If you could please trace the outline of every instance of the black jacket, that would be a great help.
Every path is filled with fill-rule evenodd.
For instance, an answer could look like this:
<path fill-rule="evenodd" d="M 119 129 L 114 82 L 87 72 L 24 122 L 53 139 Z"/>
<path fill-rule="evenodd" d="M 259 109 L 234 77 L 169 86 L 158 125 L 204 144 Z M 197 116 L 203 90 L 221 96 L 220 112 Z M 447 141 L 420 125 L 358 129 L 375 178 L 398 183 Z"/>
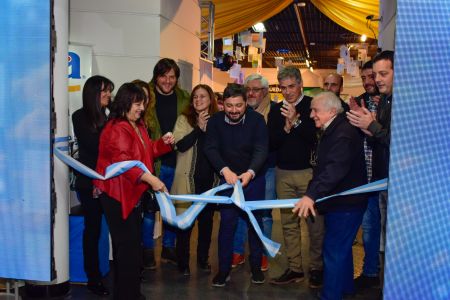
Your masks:
<path fill-rule="evenodd" d="M 388 177 L 389 169 L 390 147 L 390 130 L 391 118 L 392 96 L 386 97 L 385 95 L 380 101 L 377 111 L 376 121 L 374 121 L 369 125 L 368 130 L 374 135 L 369 140 L 372 146 L 372 173 L 373 171 L 372 179 L 373 181 L 383 179 Z"/>
<path fill-rule="evenodd" d="M 91 169 L 95 170 L 98 156 L 99 141 L 101 130 L 94 129 L 89 120 L 88 116 L 82 108 L 73 113 L 72 118 L 73 126 L 78 145 L 79 161 Z M 92 179 L 85 176 L 77 172 L 75 173 L 77 174 L 75 185 L 76 189 L 93 189 Z"/>
<path fill-rule="evenodd" d="M 317 165 L 313 170 L 313 177 L 307 188 L 306 195 L 314 200 L 354 188 L 367 183 L 367 179 L 363 143 L 363 136 L 359 130 L 351 125 L 347 120 L 344 112 L 336 117 L 323 133 L 319 142 L 317 153 Z M 359 195 L 342 196 L 329 199 L 317 204 L 317 208 L 321 213 L 333 211 L 340 211 L 365 209 L 367 204 L 367 197 L 364 193 Z"/>

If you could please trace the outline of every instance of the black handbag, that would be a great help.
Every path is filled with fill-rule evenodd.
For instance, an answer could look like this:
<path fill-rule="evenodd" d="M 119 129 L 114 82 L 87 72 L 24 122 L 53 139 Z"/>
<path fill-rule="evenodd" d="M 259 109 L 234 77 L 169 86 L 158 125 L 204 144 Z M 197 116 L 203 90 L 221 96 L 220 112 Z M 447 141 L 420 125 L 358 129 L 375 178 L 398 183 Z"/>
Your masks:
<path fill-rule="evenodd" d="M 145 191 L 141 197 L 141 204 L 142 202 L 144 212 L 153 213 L 160 210 L 158 203 L 156 199 L 155 193 L 153 190 L 149 189 L 146 191 Z"/>

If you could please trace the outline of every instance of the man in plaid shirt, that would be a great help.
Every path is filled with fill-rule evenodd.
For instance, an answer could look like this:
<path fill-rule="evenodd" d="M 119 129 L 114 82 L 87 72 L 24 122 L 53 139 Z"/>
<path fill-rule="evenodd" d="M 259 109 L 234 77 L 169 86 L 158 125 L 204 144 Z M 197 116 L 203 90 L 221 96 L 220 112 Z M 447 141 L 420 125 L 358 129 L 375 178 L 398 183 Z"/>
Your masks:
<path fill-rule="evenodd" d="M 355 286 L 359 289 L 361 289 L 379 285 L 379 262 L 380 232 L 381 228 L 380 221 L 380 214 L 378 193 L 375 193 L 369 197 L 366 211 L 364 215 L 362 224 L 363 234 L 363 240 L 365 253 L 363 271 L 361 275 L 355 279 Z M 350 99 L 350 106 L 353 111 L 356 107 L 354 106 L 364 107 L 368 109 L 375 117 L 380 96 L 375 82 L 372 67 L 372 62 L 368 61 L 363 66 L 361 70 L 361 77 L 365 93 L 356 98 Z M 364 140 L 364 148 L 368 182 L 372 180 L 372 148 L 367 137 Z"/>

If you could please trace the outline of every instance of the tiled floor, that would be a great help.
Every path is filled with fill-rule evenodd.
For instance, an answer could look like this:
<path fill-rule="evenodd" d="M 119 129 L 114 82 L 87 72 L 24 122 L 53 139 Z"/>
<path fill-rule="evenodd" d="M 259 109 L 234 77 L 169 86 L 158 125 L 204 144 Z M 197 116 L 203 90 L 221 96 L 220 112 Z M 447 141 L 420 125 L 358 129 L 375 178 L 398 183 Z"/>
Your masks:
<path fill-rule="evenodd" d="M 157 256 L 158 266 L 157 270 L 145 272 L 145 280 L 142 284 L 142 293 L 149 299 L 179 300 L 184 299 L 256 299 L 260 300 L 265 299 L 316 299 L 317 290 L 309 289 L 306 279 L 304 282 L 282 286 L 274 286 L 268 283 L 269 278 L 275 277 L 281 274 L 286 267 L 286 259 L 282 254 L 270 260 L 270 269 L 266 273 L 266 283 L 259 285 L 251 284 L 250 279 L 250 271 L 247 263 L 233 270 L 230 281 L 225 288 L 217 288 L 211 287 L 212 277 L 217 269 L 217 251 L 218 213 L 216 213 L 216 219 L 211 250 L 211 262 L 213 269 L 212 274 L 208 274 L 196 269 L 195 252 L 191 251 L 191 276 L 183 276 L 174 265 L 166 264 L 161 265 Z M 69 295 L 61 299 L 98 299 L 83 286 L 73 284 Z M 355 276 L 361 272 L 363 252 L 361 241 L 354 246 Z M 370 289 L 350 299 L 367 300 L 381 299 L 381 289 Z M 282 242 L 282 237 L 278 211 L 274 213 L 273 239 Z M 308 245 L 307 230 L 302 230 L 302 234 L 304 259 L 304 265 L 307 266 L 308 257 L 307 252 Z M 196 231 L 194 230 L 192 238 L 192 249 L 195 249 Z M 110 273 L 105 281 L 109 287 L 113 285 Z M 160 245 L 157 249 L 158 254 L 160 250 Z"/>

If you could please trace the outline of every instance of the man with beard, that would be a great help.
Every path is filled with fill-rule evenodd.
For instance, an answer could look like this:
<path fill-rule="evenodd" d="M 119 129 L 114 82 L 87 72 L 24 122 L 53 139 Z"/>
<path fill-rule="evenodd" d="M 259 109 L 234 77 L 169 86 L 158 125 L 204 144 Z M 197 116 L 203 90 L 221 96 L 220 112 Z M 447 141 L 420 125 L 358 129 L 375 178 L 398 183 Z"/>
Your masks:
<path fill-rule="evenodd" d="M 247 93 L 247 107 L 261 114 L 267 123 L 268 116 L 270 109 L 276 104 L 270 100 L 268 79 L 258 74 L 251 74 L 246 78 L 244 83 Z M 247 227 L 245 221 L 241 218 L 239 218 L 234 240 L 232 267 L 234 268 L 241 264 L 245 263 L 245 242 L 247 239 Z M 275 184 L 275 152 L 270 152 L 264 167 L 265 177 L 266 182 L 265 187 L 265 200 L 276 199 Z M 262 230 L 265 236 L 271 238 L 273 221 L 271 209 L 262 210 L 263 229 Z M 267 271 L 269 267 L 268 262 L 267 253 L 264 253 L 262 257 L 261 268 L 262 271 Z"/>
<path fill-rule="evenodd" d="M 234 185 L 239 179 L 242 183 L 243 190 L 246 201 L 265 199 L 265 178 L 261 170 L 267 158 L 268 150 L 268 137 L 265 122 L 262 115 L 252 110 L 247 108 L 246 99 L 247 101 L 246 89 L 240 84 L 229 84 L 224 91 L 224 111 L 217 113 L 211 117 L 208 123 L 204 152 L 216 171 L 222 176 L 221 181 Z M 264 275 L 261 270 L 262 244 L 253 228 L 249 223 L 248 217 L 236 205 L 223 205 L 220 209 L 221 218 L 218 241 L 219 271 L 212 281 L 212 285 L 216 287 L 223 287 L 229 279 L 233 252 L 233 240 L 239 216 L 245 219 L 249 228 L 248 235 L 250 250 L 250 263 L 253 283 L 262 284 L 265 280 Z M 262 214 L 258 211 L 253 214 L 261 227 L 262 225 Z M 231 194 L 229 189 L 227 195 Z"/>
<path fill-rule="evenodd" d="M 365 252 L 364 258 L 363 271 L 361 275 L 355 279 L 355 286 L 359 289 L 366 288 L 379 285 L 379 259 L 380 237 L 380 214 L 378 193 L 373 193 L 368 200 L 368 205 L 362 223 L 364 252 Z M 373 64 L 370 60 L 363 65 L 361 72 L 361 77 L 365 93 L 356 98 L 351 98 L 350 103 L 351 110 L 359 110 L 361 106 L 366 108 L 374 115 L 376 115 L 377 107 L 380 98 L 378 89 L 375 82 L 372 68 Z M 372 178 L 372 147 L 367 136 L 364 140 L 364 146 L 368 183 Z"/>
<path fill-rule="evenodd" d="M 178 81 L 180 74 L 180 70 L 175 61 L 169 58 L 163 58 L 156 63 L 153 72 L 153 77 L 149 85 L 149 103 L 145 115 L 145 122 L 152 140 L 156 140 L 168 132 L 172 132 L 177 118 L 185 108 L 189 105 L 190 97 L 188 92 L 178 87 Z M 154 269 L 156 265 L 154 257 L 154 248 L 153 233 L 155 221 L 155 208 L 145 209 L 143 224 L 144 266 L 147 269 Z M 164 183 L 169 191 L 173 181 L 176 162 L 176 153 L 172 151 L 166 154 L 159 159 L 155 161 L 155 168 L 156 174 Z M 174 228 L 165 224 L 164 233 L 162 243 L 161 261 L 164 261 L 176 264 L 175 242 L 176 236 L 176 232 Z"/>

